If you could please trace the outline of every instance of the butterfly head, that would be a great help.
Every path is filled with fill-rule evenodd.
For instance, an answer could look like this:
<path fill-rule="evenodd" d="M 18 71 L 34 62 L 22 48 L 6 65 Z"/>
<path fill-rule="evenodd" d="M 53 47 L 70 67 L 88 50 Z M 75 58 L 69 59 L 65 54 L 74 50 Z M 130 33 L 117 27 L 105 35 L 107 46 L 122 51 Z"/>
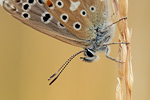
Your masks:
<path fill-rule="evenodd" d="M 107 43 L 110 41 L 114 34 L 113 35 L 114 31 L 114 27 L 116 26 L 110 26 L 112 27 L 105 28 L 106 26 L 104 27 L 103 25 L 103 28 L 99 27 L 96 29 L 95 28 L 96 32 L 96 37 L 90 41 L 90 45 L 91 43 L 90 47 L 86 48 L 84 52 L 84 56 L 86 57 L 82 57 L 80 58 L 84 60 L 82 61 L 91 62 L 98 61 L 96 60 L 100 57 L 96 54 L 96 52 L 100 52 L 100 53 L 105 51 L 107 47 L 108 46 L 104 44 Z"/>
<path fill-rule="evenodd" d="M 88 49 L 90 48 L 86 49 L 85 48 L 84 55 L 86 57 L 81 57 L 79 58 L 86 62 L 91 62 L 96 61 L 99 57 L 93 49 Z"/>

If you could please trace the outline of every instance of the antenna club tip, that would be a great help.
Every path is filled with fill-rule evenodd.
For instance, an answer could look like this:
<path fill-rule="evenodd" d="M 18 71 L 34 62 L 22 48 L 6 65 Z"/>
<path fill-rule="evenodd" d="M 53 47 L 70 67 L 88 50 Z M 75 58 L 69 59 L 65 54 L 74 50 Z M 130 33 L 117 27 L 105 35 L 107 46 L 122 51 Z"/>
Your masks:
<path fill-rule="evenodd" d="M 48 82 L 50 79 L 51 78 L 48 78 Z"/>
<path fill-rule="evenodd" d="M 51 86 L 51 84 L 48 85 Z"/>

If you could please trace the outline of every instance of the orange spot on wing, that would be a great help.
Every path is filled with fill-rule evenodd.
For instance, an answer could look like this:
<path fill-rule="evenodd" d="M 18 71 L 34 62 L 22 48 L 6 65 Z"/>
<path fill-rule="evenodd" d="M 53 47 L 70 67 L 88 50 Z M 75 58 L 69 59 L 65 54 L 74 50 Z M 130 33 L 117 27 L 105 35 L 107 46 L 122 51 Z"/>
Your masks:
<path fill-rule="evenodd" d="M 51 2 L 48 0 L 46 2 L 47 6 L 49 6 L 49 7 L 53 6 L 52 2 Z"/>

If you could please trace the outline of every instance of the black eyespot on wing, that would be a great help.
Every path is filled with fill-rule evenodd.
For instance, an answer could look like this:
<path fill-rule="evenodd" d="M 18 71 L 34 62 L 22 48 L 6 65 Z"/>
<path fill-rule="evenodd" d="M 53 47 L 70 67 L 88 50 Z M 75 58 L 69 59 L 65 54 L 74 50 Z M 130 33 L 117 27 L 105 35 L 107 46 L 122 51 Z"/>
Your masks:
<path fill-rule="evenodd" d="M 45 14 L 45 17 L 50 18 L 52 16 L 49 14 Z"/>
<path fill-rule="evenodd" d="M 64 27 L 64 25 L 60 23 L 60 26 L 63 27 Z"/>
<path fill-rule="evenodd" d="M 75 28 L 78 29 L 80 28 L 80 25 L 79 24 L 75 24 Z"/>
<path fill-rule="evenodd" d="M 85 16 L 86 14 L 86 12 L 84 11 L 82 11 L 82 15 Z"/>
<path fill-rule="evenodd" d="M 45 22 L 48 21 L 49 18 L 47 17 L 43 17 L 43 21 Z"/>
<path fill-rule="evenodd" d="M 23 7 L 24 10 L 28 10 L 29 8 L 29 4 L 24 4 Z"/>
<path fill-rule="evenodd" d="M 26 13 L 23 14 L 24 18 L 27 18 L 29 15 Z"/>
<path fill-rule="evenodd" d="M 93 6 L 91 6 L 90 9 L 91 12 L 95 12 L 96 10 L 97 9 Z"/>
<path fill-rule="evenodd" d="M 62 14 L 61 16 L 61 20 L 65 22 L 67 22 L 69 18 L 67 14 Z"/>
<path fill-rule="evenodd" d="M 58 27 L 63 29 L 64 27 L 65 29 L 65 26 L 59 22 L 57 22 Z"/>
<path fill-rule="evenodd" d="M 44 18 L 43 16 L 43 20 L 44 22 L 48 21 L 51 16 L 51 15 L 47 13 L 48 14 L 45 14 Z"/>
<path fill-rule="evenodd" d="M 30 18 L 30 14 L 26 12 L 22 12 L 21 16 L 26 19 L 29 19 Z"/>
<path fill-rule="evenodd" d="M 91 7 L 92 12 L 94 9 L 94 7 Z"/>
<path fill-rule="evenodd" d="M 34 0 L 28 0 L 29 5 L 30 4 L 33 4 L 34 2 Z"/>
<path fill-rule="evenodd" d="M 81 24 L 78 22 L 76 22 L 73 24 L 73 28 L 78 31 L 79 30 L 81 29 Z"/>
<path fill-rule="evenodd" d="M 43 4 L 42 0 L 38 0 L 39 5 L 40 4 Z"/>
<path fill-rule="evenodd" d="M 57 4 L 60 6 L 63 4 L 59 1 Z"/>
<path fill-rule="evenodd" d="M 67 16 L 63 15 L 62 18 L 64 20 L 68 19 L 67 18 Z"/>
<path fill-rule="evenodd" d="M 43 13 L 41 17 L 41 21 L 45 23 L 46 24 L 47 24 L 51 21 L 53 17 L 49 12 L 44 12 L 46 13 Z"/>
<path fill-rule="evenodd" d="M 65 5 L 64 4 L 61 0 L 60 1 L 56 1 L 56 6 L 60 8 L 61 8 Z"/>

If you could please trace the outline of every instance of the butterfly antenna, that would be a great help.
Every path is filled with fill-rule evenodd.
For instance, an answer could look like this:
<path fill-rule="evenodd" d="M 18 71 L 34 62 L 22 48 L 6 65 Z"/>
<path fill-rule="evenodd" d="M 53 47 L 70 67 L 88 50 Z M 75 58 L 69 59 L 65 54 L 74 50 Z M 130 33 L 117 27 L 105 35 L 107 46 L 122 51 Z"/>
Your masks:
<path fill-rule="evenodd" d="M 126 17 L 122 17 L 124 18 L 120 18 L 118 21 L 114 22 L 111 24 L 107 26 L 100 30 L 102 32 L 109 27 L 110 27 L 115 24 L 123 20 L 126 20 L 128 18 Z"/>
<path fill-rule="evenodd" d="M 57 72 L 56 72 L 51 76 L 48 78 L 48 81 L 51 80 L 53 77 L 54 79 L 48 84 L 51 85 L 60 75 L 66 67 L 71 62 L 72 59 L 81 53 L 84 52 L 85 50 L 79 51 L 79 52 L 73 55 L 57 70 Z M 59 72 L 59 73 L 58 73 Z M 56 75 L 57 75 L 57 76 Z M 56 76 L 56 77 L 55 76 Z M 54 77 L 55 77 L 55 78 Z"/>

